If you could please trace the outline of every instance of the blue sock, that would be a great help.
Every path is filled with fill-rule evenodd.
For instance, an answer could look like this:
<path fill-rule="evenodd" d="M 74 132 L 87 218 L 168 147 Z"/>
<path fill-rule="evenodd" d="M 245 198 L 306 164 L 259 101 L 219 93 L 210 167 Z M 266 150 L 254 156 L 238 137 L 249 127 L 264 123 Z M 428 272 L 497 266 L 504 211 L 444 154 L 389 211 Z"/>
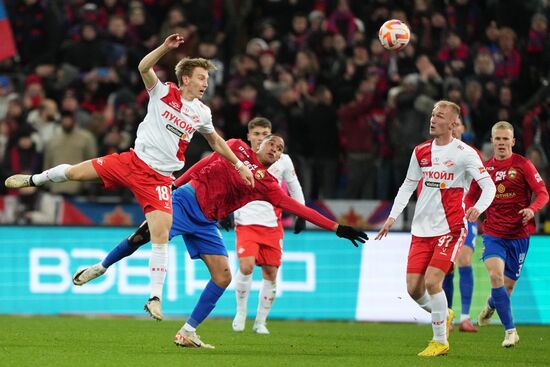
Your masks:
<path fill-rule="evenodd" d="M 511 309 L 510 300 L 509 296 L 504 286 L 497 288 L 491 288 L 491 295 L 494 301 L 495 306 L 500 319 L 506 331 L 507 330 L 515 328 L 514 322 L 513 322 Z"/>
<path fill-rule="evenodd" d="M 106 257 L 102 262 L 102 266 L 106 268 L 110 267 L 113 264 L 117 262 L 123 258 L 128 256 L 134 253 L 140 246 L 131 246 L 127 238 L 126 238 L 118 244 Z"/>
<path fill-rule="evenodd" d="M 452 309 L 452 302 L 454 291 L 454 271 L 452 272 L 447 274 L 444 279 L 443 284 L 442 286 L 445 293 L 447 299 L 448 307 Z"/>
<path fill-rule="evenodd" d="M 474 281 L 473 276 L 473 270 L 471 266 L 467 266 L 465 267 L 459 267 L 460 280 L 459 280 L 461 296 L 462 308 L 461 314 L 465 315 L 469 315 L 472 298 Z"/>
<path fill-rule="evenodd" d="M 190 318 L 187 321 L 188 324 L 195 328 L 197 328 L 199 324 L 203 322 L 205 318 L 209 315 L 216 305 L 217 301 L 221 297 L 225 290 L 225 288 L 220 287 L 211 280 L 210 280 L 203 291 L 199 299 L 199 300 L 191 314 Z"/>
<path fill-rule="evenodd" d="M 497 308 L 496 307 L 494 301 L 492 297 L 489 297 L 488 301 L 487 302 L 487 303 L 489 306 L 490 307 L 493 309 Z"/>

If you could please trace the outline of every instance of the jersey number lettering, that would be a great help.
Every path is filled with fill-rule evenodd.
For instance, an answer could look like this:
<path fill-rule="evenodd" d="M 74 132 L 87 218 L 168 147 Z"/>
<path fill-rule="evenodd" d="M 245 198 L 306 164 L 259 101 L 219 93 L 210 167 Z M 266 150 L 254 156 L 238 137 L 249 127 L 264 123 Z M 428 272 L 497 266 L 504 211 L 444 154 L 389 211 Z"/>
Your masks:
<path fill-rule="evenodd" d="M 170 195 L 169 188 L 166 186 L 157 186 L 155 189 L 157 192 L 159 200 L 163 201 L 167 201 L 170 199 Z"/>
<path fill-rule="evenodd" d="M 451 235 L 443 235 L 445 236 L 441 236 L 438 241 L 438 246 L 441 247 L 443 246 L 447 248 L 454 237 Z"/>

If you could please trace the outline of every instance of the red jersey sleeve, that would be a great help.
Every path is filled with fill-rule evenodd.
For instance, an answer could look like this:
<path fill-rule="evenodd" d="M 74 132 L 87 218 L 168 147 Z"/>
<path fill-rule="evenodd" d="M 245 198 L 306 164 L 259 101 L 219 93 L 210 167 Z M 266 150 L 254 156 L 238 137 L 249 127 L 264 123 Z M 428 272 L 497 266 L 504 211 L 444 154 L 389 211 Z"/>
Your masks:
<path fill-rule="evenodd" d="M 300 203 L 286 194 L 277 186 L 277 189 L 271 190 L 268 194 L 266 199 L 273 205 L 283 209 L 299 217 L 303 218 L 316 225 L 324 229 L 334 232 L 338 224 L 320 214 L 316 211 Z"/>
<path fill-rule="evenodd" d="M 535 199 L 529 206 L 535 213 L 542 209 L 548 202 L 549 199 L 549 195 L 544 182 L 540 175 L 530 160 L 525 160 L 525 166 L 524 164 L 525 173 L 525 177 L 530 188 L 535 194 Z"/>
<path fill-rule="evenodd" d="M 174 186 L 178 187 L 182 186 L 189 182 L 192 174 L 199 171 L 204 167 L 214 160 L 216 159 L 216 157 L 217 153 L 211 153 L 211 154 L 204 158 L 199 161 L 192 166 L 181 176 L 174 182 Z"/>

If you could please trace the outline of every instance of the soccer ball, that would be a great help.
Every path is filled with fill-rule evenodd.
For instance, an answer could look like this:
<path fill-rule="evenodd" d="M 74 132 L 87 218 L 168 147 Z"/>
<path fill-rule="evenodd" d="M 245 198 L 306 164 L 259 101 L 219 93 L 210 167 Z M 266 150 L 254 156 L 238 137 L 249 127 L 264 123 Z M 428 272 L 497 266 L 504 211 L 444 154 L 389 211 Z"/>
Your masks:
<path fill-rule="evenodd" d="M 408 43 L 410 39 L 410 31 L 407 25 L 401 21 L 396 19 L 386 21 L 380 28 L 379 31 L 379 40 L 384 48 L 388 50 L 396 51 L 400 50 L 405 47 Z"/>

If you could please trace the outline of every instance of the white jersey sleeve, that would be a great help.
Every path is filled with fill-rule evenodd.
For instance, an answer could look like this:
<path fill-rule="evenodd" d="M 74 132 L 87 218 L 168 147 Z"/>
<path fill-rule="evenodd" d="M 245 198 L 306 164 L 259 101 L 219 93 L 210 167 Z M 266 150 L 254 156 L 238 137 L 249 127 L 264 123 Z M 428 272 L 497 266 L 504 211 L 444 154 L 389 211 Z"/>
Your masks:
<path fill-rule="evenodd" d="M 275 227 L 279 226 L 280 215 L 281 209 L 276 210 L 271 204 L 265 201 L 253 201 L 234 212 L 235 222 L 238 225 L 259 225 L 269 227 Z M 287 154 L 283 154 L 280 159 L 271 166 L 268 170 L 278 181 L 280 185 L 283 180 L 287 183 L 291 196 L 298 201 L 304 204 L 304 196 L 299 181 L 296 176 L 292 162 L 290 158 Z"/>
<path fill-rule="evenodd" d="M 302 188 L 297 176 L 295 170 L 293 163 L 291 159 L 287 154 L 282 154 L 280 161 L 283 166 L 282 177 L 283 181 L 287 184 L 290 196 L 302 204 L 305 204 L 305 200 Z"/>

